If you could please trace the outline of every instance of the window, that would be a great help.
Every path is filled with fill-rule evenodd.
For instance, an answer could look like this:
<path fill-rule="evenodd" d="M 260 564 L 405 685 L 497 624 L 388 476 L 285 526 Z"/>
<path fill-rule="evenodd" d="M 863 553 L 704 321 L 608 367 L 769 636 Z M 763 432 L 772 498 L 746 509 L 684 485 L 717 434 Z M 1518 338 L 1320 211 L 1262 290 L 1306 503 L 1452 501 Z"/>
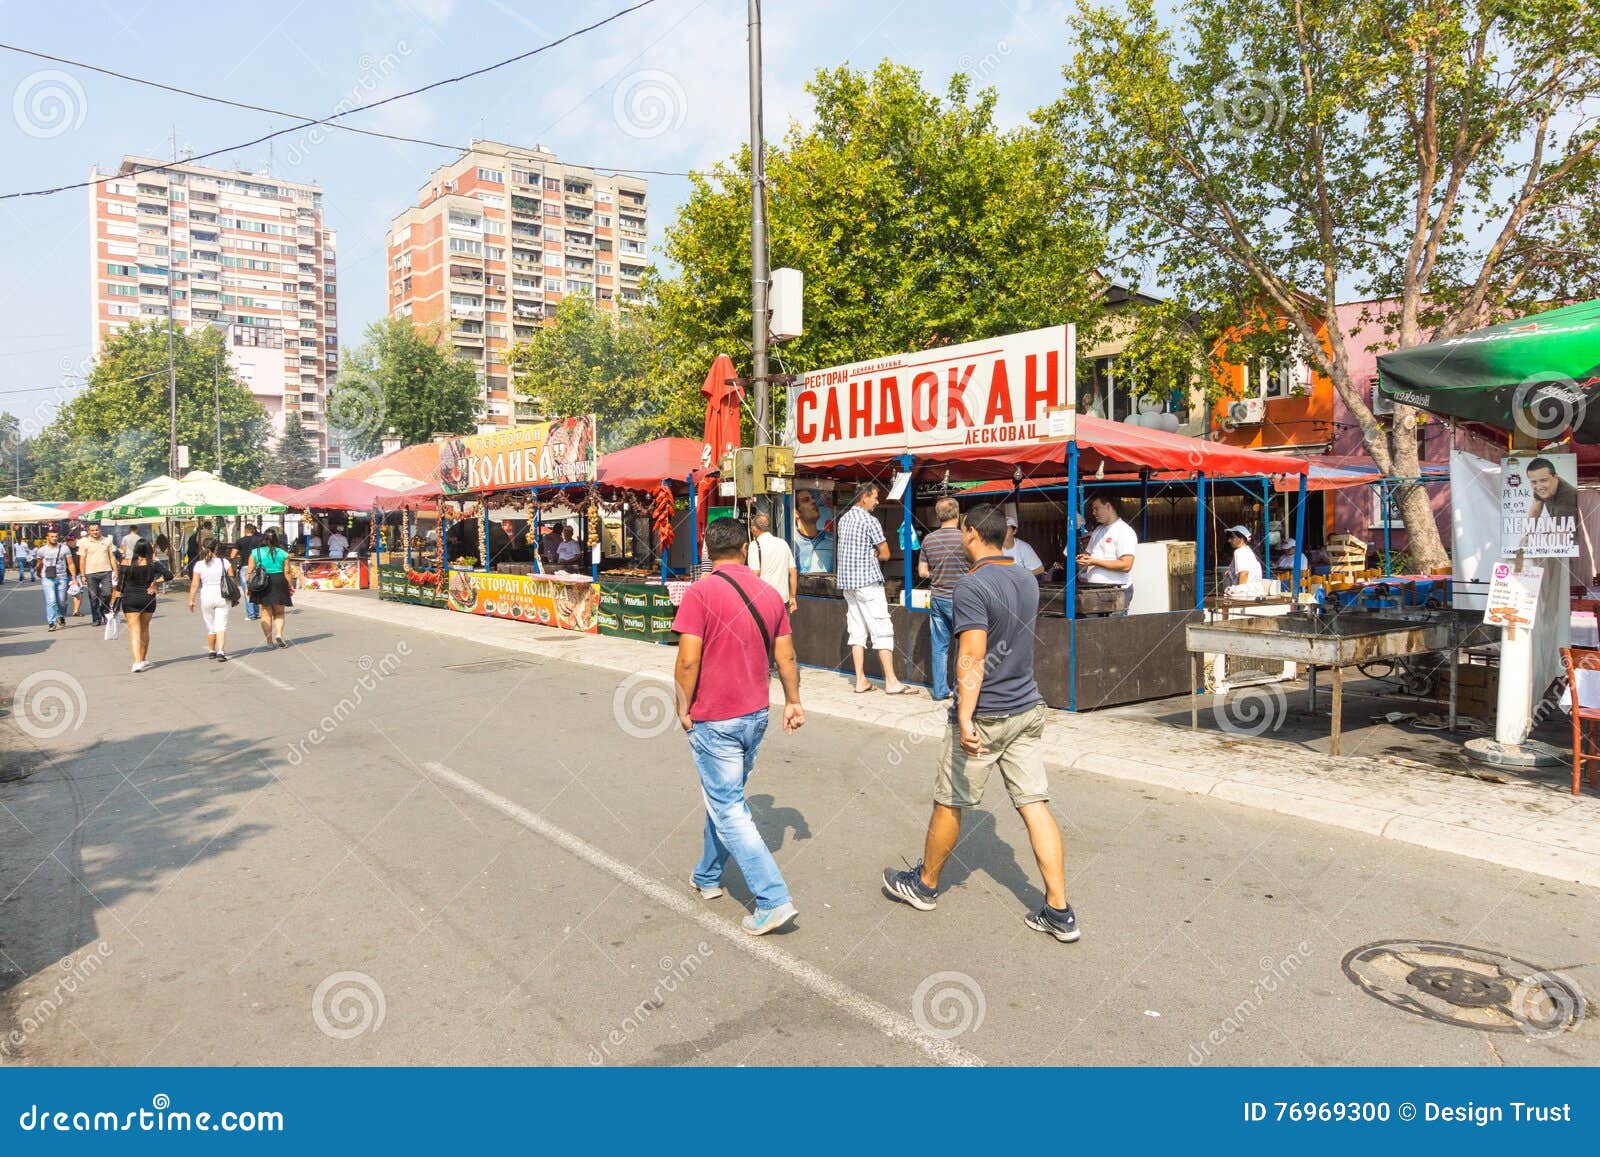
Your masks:
<path fill-rule="evenodd" d="M 601 276 L 611 276 L 613 272 L 613 266 L 608 263 L 598 263 L 596 271 Z"/>
<path fill-rule="evenodd" d="M 137 271 L 135 266 L 123 264 L 108 263 L 105 267 L 107 273 L 113 275 L 130 277 L 135 275 Z"/>
<path fill-rule="evenodd" d="M 609 214 L 597 214 L 595 220 L 596 224 L 601 227 L 610 227 L 612 224 L 612 216 Z"/>
<path fill-rule="evenodd" d="M 503 262 L 505 259 L 505 248 L 496 246 L 487 246 L 485 249 L 485 256 L 489 261 Z"/>
<path fill-rule="evenodd" d="M 564 259 L 562 254 L 558 252 L 548 252 L 544 254 L 544 262 L 547 266 L 558 269 L 563 268 L 564 263 Z"/>
<path fill-rule="evenodd" d="M 500 194 L 495 194 L 481 191 L 476 193 L 477 199 L 487 207 L 502 208 L 505 206 L 505 197 Z"/>
<path fill-rule="evenodd" d="M 531 170 L 512 167 L 510 171 L 513 183 L 536 186 L 540 185 L 540 174 Z"/>
<path fill-rule="evenodd" d="M 476 169 L 478 180 L 493 183 L 504 184 L 504 177 L 502 173 L 496 170 L 480 167 Z"/>
<path fill-rule="evenodd" d="M 113 296 L 137 296 L 139 291 L 138 287 L 133 285 L 110 283 L 105 286 L 106 294 Z"/>
<path fill-rule="evenodd" d="M 475 255 L 481 255 L 483 251 L 483 245 L 481 241 L 469 239 L 451 237 L 449 241 L 449 251 L 453 253 Z"/>
<path fill-rule="evenodd" d="M 485 234 L 489 236 L 503 236 L 505 232 L 505 227 L 504 222 L 495 219 L 485 218 L 482 223 L 482 227 Z"/>

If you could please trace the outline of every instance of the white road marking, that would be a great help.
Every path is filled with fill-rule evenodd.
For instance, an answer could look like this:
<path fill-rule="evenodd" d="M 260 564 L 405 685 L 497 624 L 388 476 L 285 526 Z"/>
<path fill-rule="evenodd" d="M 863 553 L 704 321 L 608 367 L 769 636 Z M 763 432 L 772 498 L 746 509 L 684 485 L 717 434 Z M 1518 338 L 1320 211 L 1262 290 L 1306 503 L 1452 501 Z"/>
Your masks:
<path fill-rule="evenodd" d="M 279 689 L 286 692 L 293 692 L 297 689 L 288 683 L 253 666 L 241 659 L 237 659 L 230 656 L 228 662 L 233 666 L 265 681 Z"/>
<path fill-rule="evenodd" d="M 946 1039 L 923 1029 L 912 1018 L 895 1012 L 811 964 L 796 957 L 766 939 L 749 936 L 736 925 L 711 914 L 696 900 L 623 862 L 542 817 L 441 764 L 429 761 L 421 766 L 430 775 L 462 791 L 658 903 L 728 941 L 755 958 L 775 968 L 819 996 L 890 1037 L 916 1048 L 933 1061 L 947 1066 L 982 1066 L 984 1060 Z"/>

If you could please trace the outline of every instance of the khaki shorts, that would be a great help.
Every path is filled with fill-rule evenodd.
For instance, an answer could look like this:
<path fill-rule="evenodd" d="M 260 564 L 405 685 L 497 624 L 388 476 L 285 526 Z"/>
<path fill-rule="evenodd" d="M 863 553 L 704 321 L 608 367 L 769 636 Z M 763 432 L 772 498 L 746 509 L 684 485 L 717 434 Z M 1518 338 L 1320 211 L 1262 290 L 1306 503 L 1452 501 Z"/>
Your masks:
<path fill-rule="evenodd" d="M 974 719 L 987 753 L 971 757 L 960 747 L 958 726 L 951 722 L 939 763 L 934 801 L 949 807 L 964 808 L 978 805 L 993 769 L 998 766 L 1013 804 L 1016 808 L 1050 799 L 1044 765 L 1042 740 L 1045 708 L 1042 703 L 1014 716 Z"/>

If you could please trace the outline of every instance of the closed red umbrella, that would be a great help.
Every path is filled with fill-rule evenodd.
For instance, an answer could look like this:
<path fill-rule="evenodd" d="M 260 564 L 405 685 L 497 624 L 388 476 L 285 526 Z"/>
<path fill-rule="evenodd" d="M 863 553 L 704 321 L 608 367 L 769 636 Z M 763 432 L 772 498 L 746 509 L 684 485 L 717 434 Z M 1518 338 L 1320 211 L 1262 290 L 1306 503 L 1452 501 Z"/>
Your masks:
<path fill-rule="evenodd" d="M 744 394 L 738 383 L 734 365 L 728 356 L 719 354 L 703 382 L 702 393 L 707 402 L 701 457 L 701 470 L 717 470 L 727 452 L 741 445 L 741 405 Z"/>

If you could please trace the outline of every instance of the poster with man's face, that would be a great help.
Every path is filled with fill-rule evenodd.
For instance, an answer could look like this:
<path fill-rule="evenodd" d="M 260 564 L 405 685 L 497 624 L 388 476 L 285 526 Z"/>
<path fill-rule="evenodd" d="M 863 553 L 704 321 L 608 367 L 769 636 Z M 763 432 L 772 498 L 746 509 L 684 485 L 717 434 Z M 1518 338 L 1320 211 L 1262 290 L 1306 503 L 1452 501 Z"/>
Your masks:
<path fill-rule="evenodd" d="M 1578 503 L 1576 455 L 1552 453 L 1510 457 L 1503 460 L 1501 499 L 1502 529 L 1502 552 L 1508 556 L 1520 553 L 1529 558 L 1578 557 Z"/>

